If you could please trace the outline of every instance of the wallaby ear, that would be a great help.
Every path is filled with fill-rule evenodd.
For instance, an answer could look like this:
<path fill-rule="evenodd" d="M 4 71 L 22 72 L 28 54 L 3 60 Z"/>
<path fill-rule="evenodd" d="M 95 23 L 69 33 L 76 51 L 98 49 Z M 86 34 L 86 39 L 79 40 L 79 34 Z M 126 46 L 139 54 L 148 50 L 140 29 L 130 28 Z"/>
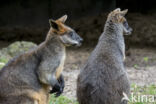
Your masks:
<path fill-rule="evenodd" d="M 65 23 L 65 21 L 66 21 L 68 16 L 66 15 L 65 15 L 61 17 L 57 20 L 60 21 L 63 23 Z"/>
<path fill-rule="evenodd" d="M 60 29 L 58 27 L 58 25 L 54 20 L 50 19 L 49 18 L 49 23 L 52 28 L 56 30 Z"/>
<path fill-rule="evenodd" d="M 125 16 L 127 14 L 128 10 L 129 9 L 126 9 L 124 10 L 119 13 L 123 16 Z"/>
<path fill-rule="evenodd" d="M 114 12 L 120 12 L 120 10 L 122 9 L 118 8 L 113 11 Z"/>

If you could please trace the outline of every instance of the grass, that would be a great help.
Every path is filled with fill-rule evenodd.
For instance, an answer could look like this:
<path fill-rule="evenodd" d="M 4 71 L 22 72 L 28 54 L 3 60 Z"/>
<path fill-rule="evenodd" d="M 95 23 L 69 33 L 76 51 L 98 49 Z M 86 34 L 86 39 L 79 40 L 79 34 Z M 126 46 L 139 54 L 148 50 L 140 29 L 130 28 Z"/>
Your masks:
<path fill-rule="evenodd" d="M 131 91 L 131 96 L 129 104 L 156 104 L 156 85 L 141 86 L 137 86 L 136 84 L 132 84 L 131 87 L 132 91 L 131 89 L 132 93 Z M 133 96 L 135 96 L 136 100 L 136 101 L 132 99 L 132 95 Z M 133 92 L 133 95 L 132 94 Z"/>
<path fill-rule="evenodd" d="M 152 102 L 149 102 L 149 99 L 146 103 L 146 98 L 150 99 L 151 99 L 152 94 L 155 98 L 154 97 L 155 101 L 156 101 L 156 85 L 142 86 L 137 86 L 136 84 L 132 84 L 131 87 L 131 93 L 133 93 L 133 96 L 136 96 L 137 102 L 133 101 L 132 103 L 132 96 L 131 94 L 130 101 L 128 104 L 156 104 L 156 102 L 150 103 Z M 76 100 L 70 99 L 66 97 L 61 95 L 60 97 L 56 98 L 55 99 L 54 95 L 51 95 L 51 98 L 49 104 L 78 104 L 78 102 Z M 145 97 L 144 101 L 139 100 L 139 96 L 143 96 L 144 96 L 144 99 Z M 148 96 L 146 97 L 144 95 Z"/>
<path fill-rule="evenodd" d="M 137 69 L 138 67 L 137 63 L 136 65 L 135 63 L 134 68 Z"/>
<path fill-rule="evenodd" d="M 49 103 L 50 104 L 78 104 L 78 102 L 76 100 L 67 98 L 68 97 L 62 96 L 62 95 L 56 98 L 55 99 L 54 95 L 51 95 L 51 97 Z"/>
<path fill-rule="evenodd" d="M 8 59 L 4 57 L 0 57 L 0 70 L 8 61 Z"/>
<path fill-rule="evenodd" d="M 144 57 L 144 61 L 147 62 L 148 62 L 149 58 L 148 57 Z"/>

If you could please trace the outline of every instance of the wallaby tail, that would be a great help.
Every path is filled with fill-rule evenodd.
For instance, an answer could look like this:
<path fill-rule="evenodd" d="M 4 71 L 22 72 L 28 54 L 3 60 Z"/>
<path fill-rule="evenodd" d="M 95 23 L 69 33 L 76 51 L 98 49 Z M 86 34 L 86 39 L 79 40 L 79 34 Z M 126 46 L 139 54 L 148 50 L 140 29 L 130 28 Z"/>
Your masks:
<path fill-rule="evenodd" d="M 123 94 L 123 98 L 121 100 L 121 104 L 128 104 L 129 100 L 130 101 L 126 93 L 124 91 Z"/>

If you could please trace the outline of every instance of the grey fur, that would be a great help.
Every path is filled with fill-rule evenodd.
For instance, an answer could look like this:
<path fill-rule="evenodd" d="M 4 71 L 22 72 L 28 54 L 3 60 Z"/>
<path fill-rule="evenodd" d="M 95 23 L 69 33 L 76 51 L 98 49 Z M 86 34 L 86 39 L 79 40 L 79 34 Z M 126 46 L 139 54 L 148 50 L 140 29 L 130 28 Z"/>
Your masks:
<path fill-rule="evenodd" d="M 106 22 L 105 26 L 104 31 L 99 39 L 98 43 L 96 47 L 91 54 L 86 64 L 85 64 L 78 77 L 77 84 L 77 96 L 79 103 L 80 104 L 119 104 L 124 103 L 120 101 L 123 97 L 123 92 L 127 94 L 128 96 L 130 93 L 130 86 L 129 81 L 126 70 L 125 70 L 123 61 L 125 53 L 125 46 L 123 34 L 123 25 L 120 23 L 115 23 L 112 21 L 108 19 Z"/>

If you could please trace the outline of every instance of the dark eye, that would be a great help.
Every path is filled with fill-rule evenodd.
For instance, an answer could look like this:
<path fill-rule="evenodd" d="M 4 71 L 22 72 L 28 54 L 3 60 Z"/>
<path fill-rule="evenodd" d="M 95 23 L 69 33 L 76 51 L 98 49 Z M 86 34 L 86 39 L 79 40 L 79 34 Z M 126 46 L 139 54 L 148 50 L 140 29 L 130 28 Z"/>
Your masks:
<path fill-rule="evenodd" d="M 70 35 L 68 36 L 71 36 L 72 38 L 73 34 L 72 32 L 67 33 Z"/>
<path fill-rule="evenodd" d="M 125 21 L 123 23 L 125 26 L 127 22 Z"/>

